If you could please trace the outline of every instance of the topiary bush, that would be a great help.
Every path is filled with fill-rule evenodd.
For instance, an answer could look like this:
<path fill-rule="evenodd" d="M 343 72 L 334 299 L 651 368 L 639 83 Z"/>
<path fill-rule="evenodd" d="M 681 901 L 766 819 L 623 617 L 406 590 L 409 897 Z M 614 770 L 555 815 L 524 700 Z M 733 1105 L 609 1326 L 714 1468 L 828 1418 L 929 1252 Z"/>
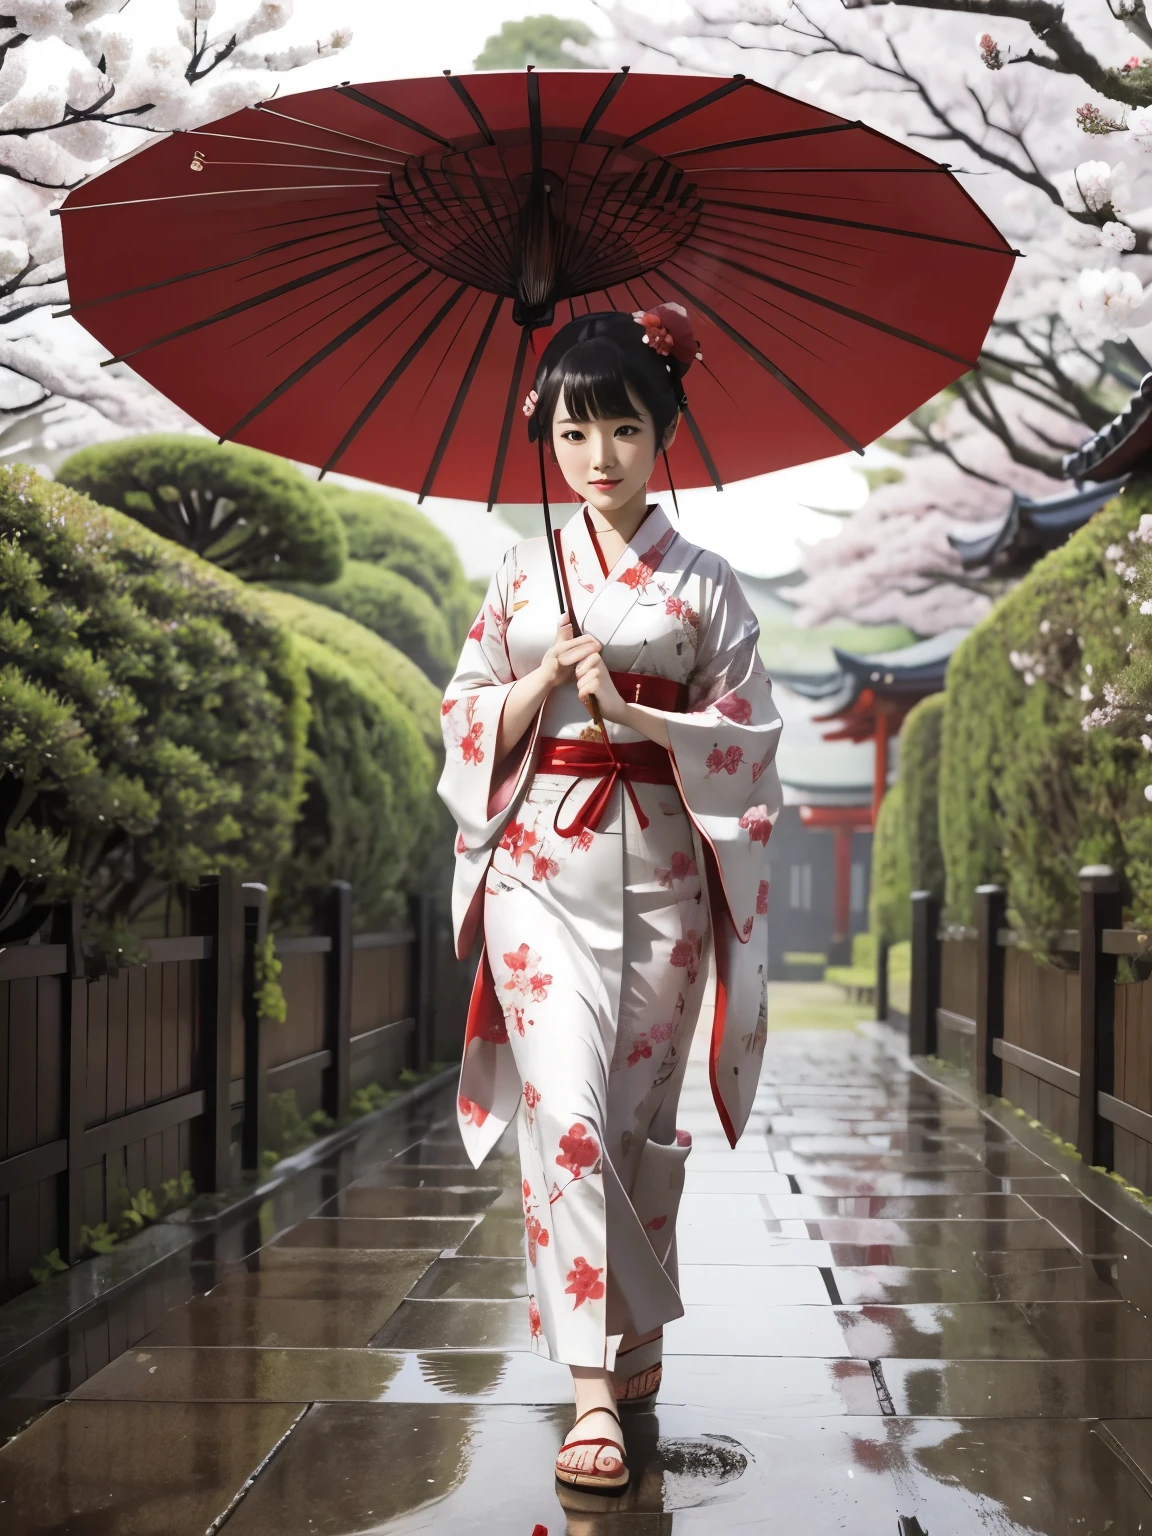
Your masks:
<path fill-rule="evenodd" d="M 59 481 L 127 514 L 154 531 L 246 580 L 274 577 L 322 582 L 336 580 L 343 567 L 347 548 L 343 524 L 319 488 L 283 458 L 250 448 L 185 435 L 151 434 L 94 446 L 69 457 L 57 472 Z"/>
<path fill-rule="evenodd" d="M 0 935 L 12 942 L 36 932 L 53 902 L 81 895 L 93 957 L 117 954 L 128 924 L 171 882 L 193 883 L 203 872 L 227 866 L 265 869 L 287 853 L 302 782 L 306 703 L 304 670 L 283 629 L 240 582 L 120 515 L 19 467 L 0 470 Z"/>
<path fill-rule="evenodd" d="M 876 940 L 893 944 L 910 938 L 910 899 L 912 887 L 910 879 L 904 785 L 901 779 L 888 790 L 881 805 L 873 835 L 869 930 Z"/>
<path fill-rule="evenodd" d="M 1074 924 L 1078 905 L 1077 872 L 1086 863 L 1111 863 L 1124 872 L 1128 883 L 1128 915 L 1140 925 L 1152 924 L 1152 817 L 1143 791 L 1152 774 L 1140 734 L 1148 729 L 1131 711 L 1086 731 L 1085 719 L 1107 701 L 1104 693 L 1134 667 L 1147 642 L 1148 620 L 1132 602 L 1133 535 L 1143 515 L 1152 511 L 1152 482 L 1135 482 L 1060 549 L 1045 557 L 958 649 L 949 669 L 944 708 L 939 822 L 945 862 L 947 911 L 953 921 L 972 922 L 974 886 L 992 879 L 1007 885 L 1011 918 L 1031 949 L 1045 951 L 1061 929 Z"/>
<path fill-rule="evenodd" d="M 454 545 L 421 511 L 405 501 L 375 493 L 352 490 L 326 482 L 318 488 L 345 525 L 349 557 L 393 570 L 421 588 L 443 612 L 455 647 L 461 647 L 478 609 L 472 586 L 465 577 Z"/>
<path fill-rule="evenodd" d="M 945 703 L 943 693 L 924 698 L 907 716 L 900 738 L 900 768 L 909 884 L 912 890 L 930 890 L 939 900 L 944 896 L 945 876 L 939 829 L 939 787 L 941 735 Z"/>
<path fill-rule="evenodd" d="M 449 680 L 456 660 L 457 649 L 444 615 L 425 592 L 395 570 L 358 560 L 348 560 L 340 578 L 326 585 L 274 583 L 275 590 L 286 590 L 308 600 L 329 607 L 364 626 L 401 651 L 441 688 Z"/>
<path fill-rule="evenodd" d="M 364 927 L 395 925 L 403 919 L 405 891 L 420 883 L 430 828 L 434 824 L 437 763 L 408 710 L 378 677 L 297 629 L 292 639 L 308 671 L 311 701 L 306 760 L 306 782 L 291 853 L 275 874 L 273 903 L 280 922 L 307 925 L 334 878 L 352 882 L 357 922 Z"/>
<path fill-rule="evenodd" d="M 441 693 L 415 663 L 387 641 L 342 614 L 284 590 L 269 587 L 254 589 L 253 595 L 273 618 L 297 635 L 304 635 L 340 655 L 392 694 L 410 712 L 425 743 L 435 754 L 442 754 L 440 715 Z"/>

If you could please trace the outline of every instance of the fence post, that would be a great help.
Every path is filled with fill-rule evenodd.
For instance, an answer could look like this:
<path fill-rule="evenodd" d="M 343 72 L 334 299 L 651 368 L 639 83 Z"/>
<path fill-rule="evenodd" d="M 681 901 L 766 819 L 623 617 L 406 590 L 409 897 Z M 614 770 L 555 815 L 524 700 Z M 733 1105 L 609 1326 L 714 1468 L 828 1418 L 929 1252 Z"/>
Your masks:
<path fill-rule="evenodd" d="M 242 886 L 244 937 L 243 970 L 244 1098 L 241 1142 L 241 1169 L 259 1171 L 261 1155 L 266 1144 L 268 1042 L 266 1025 L 258 1006 L 256 968 L 257 956 L 268 938 L 268 900 L 267 885 L 249 881 Z"/>
<path fill-rule="evenodd" d="M 67 954 L 66 973 L 61 979 L 61 1080 L 62 1088 L 61 1127 L 67 1142 L 67 1164 L 58 1181 L 57 1227 L 61 1256 L 70 1264 L 79 1257 L 84 1207 L 84 1168 L 83 1151 L 86 1116 L 87 1060 L 87 1013 L 88 989 L 81 939 L 81 903 L 78 898 L 53 910 L 50 943 L 64 943 Z"/>
<path fill-rule="evenodd" d="M 337 880 L 331 883 L 327 905 L 326 930 L 333 943 L 327 964 L 326 979 L 325 1046 L 331 1053 L 331 1065 L 325 1072 L 323 1088 L 323 1109 L 334 1119 L 339 1120 L 347 1114 L 349 1106 L 352 987 L 352 889 L 349 881 Z"/>
<path fill-rule="evenodd" d="M 909 1054 L 934 1055 L 937 1048 L 937 1013 L 940 997 L 940 943 L 938 935 L 939 903 L 932 891 L 921 890 L 912 892 L 911 941 L 912 959 L 909 1034 Z"/>
<path fill-rule="evenodd" d="M 975 1066 L 975 1085 L 978 1092 L 999 1096 L 1002 1090 L 1002 1061 L 995 1051 L 995 1041 L 1004 1035 L 1005 953 L 999 942 L 999 932 L 1006 916 L 1006 892 L 1000 885 L 989 884 L 976 887 L 977 968 Z"/>
<path fill-rule="evenodd" d="M 1087 866 L 1079 872 L 1080 902 L 1080 1068 L 1077 1148 L 1087 1164 L 1111 1168 L 1113 1160 L 1113 1126 L 1098 1114 L 1098 1094 L 1114 1092 L 1114 1025 L 1116 957 L 1103 953 L 1103 930 L 1122 926 L 1122 901 L 1119 878 L 1111 866 Z"/>
<path fill-rule="evenodd" d="M 432 1058 L 433 1041 L 435 981 L 435 947 L 437 931 L 435 899 L 427 893 L 421 893 L 412 902 L 411 921 L 415 936 L 412 957 L 412 984 L 414 1027 L 410 1056 L 412 1069 L 421 1072 L 426 1071 Z"/>
<path fill-rule="evenodd" d="M 876 974 L 875 991 L 875 1016 L 877 1020 L 887 1021 L 889 1012 L 889 943 L 887 939 L 878 939 L 876 948 L 875 969 Z"/>
<path fill-rule="evenodd" d="M 234 1021 L 240 1021 L 243 960 L 243 921 L 238 875 L 230 869 L 218 876 L 202 876 L 198 890 L 193 893 L 192 910 L 197 931 L 212 938 L 211 954 L 203 964 L 200 1003 L 200 1060 L 205 1102 L 196 1180 L 199 1190 L 211 1192 L 226 1188 L 232 1181 L 231 1124 L 231 1052 Z"/>

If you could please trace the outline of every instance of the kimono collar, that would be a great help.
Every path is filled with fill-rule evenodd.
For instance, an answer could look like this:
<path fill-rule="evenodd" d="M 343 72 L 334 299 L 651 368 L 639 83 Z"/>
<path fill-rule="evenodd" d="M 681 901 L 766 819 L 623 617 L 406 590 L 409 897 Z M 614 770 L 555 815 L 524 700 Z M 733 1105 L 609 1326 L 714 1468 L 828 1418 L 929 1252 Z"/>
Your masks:
<path fill-rule="evenodd" d="M 584 630 L 587 621 L 594 618 L 596 636 L 605 642 L 628 610 L 639 600 L 654 600 L 658 595 L 655 577 L 679 537 L 661 506 L 657 502 L 645 518 L 605 577 L 599 556 L 589 532 L 583 505 L 562 530 L 561 542 L 565 573 L 577 621 Z M 609 630 L 602 634 L 606 622 Z"/>

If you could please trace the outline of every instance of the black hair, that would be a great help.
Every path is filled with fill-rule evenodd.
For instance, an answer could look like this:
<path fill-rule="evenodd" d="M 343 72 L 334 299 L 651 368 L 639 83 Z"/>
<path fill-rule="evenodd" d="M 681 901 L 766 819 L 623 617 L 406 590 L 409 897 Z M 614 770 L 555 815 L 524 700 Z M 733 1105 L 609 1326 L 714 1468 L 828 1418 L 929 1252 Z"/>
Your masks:
<path fill-rule="evenodd" d="M 661 449 L 664 435 L 686 403 L 682 382 L 683 366 L 673 357 L 660 355 L 644 342 L 644 329 L 629 313 L 603 312 L 580 317 L 563 326 L 551 339 L 541 357 L 534 384 L 538 397 L 536 408 L 528 423 L 529 441 L 535 441 L 540 434 L 551 447 L 553 418 L 563 393 L 573 420 L 584 421 L 630 416 L 636 413 L 629 389 L 653 420 L 657 453 Z"/>

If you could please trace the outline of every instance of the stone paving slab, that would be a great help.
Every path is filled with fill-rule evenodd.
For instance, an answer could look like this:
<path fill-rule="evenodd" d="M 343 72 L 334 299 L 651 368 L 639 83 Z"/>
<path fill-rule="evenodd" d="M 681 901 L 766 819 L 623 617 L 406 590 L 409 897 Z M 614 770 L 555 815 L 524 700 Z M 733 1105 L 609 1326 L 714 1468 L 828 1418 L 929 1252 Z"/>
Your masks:
<path fill-rule="evenodd" d="M 524 1536 L 671 1536 L 793 1532 L 858 1536 L 1099 1536 L 1152 1530 L 1152 1248 L 1124 1221 L 1124 1205 L 1094 1206 L 1058 1165 L 905 1064 L 883 1034 L 773 1035 L 751 1129 L 733 1153 L 716 1127 L 702 1056 L 691 1063 L 679 1122 L 694 1135 L 678 1242 L 685 1316 L 667 1328 L 665 1379 L 656 1411 L 625 1416 L 633 1486 L 620 1501 L 559 1494 L 550 1467 L 572 1417 L 569 1372 L 530 1350 L 517 1168 L 511 1132 L 480 1171 L 469 1167 L 445 1104 L 422 1141 L 318 1175 L 312 1199 L 192 1254 L 188 1273 L 141 1299 L 137 1317 L 5 1376 L 7 1414 L 58 1403 L 0 1451 L 0 1522 L 5 1536 L 230 1533 Z"/>

